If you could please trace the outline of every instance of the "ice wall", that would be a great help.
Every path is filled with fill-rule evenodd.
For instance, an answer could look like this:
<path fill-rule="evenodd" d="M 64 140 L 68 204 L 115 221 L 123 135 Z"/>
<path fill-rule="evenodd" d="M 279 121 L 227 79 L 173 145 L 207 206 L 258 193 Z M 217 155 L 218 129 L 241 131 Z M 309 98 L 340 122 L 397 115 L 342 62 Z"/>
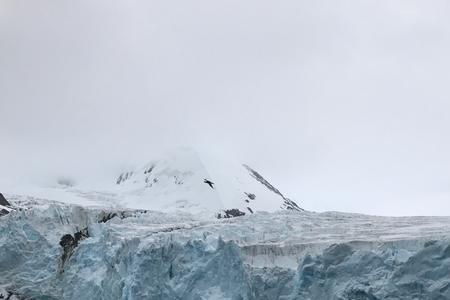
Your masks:
<path fill-rule="evenodd" d="M 261 214 L 229 220 L 204 220 L 185 215 L 170 215 L 148 211 L 106 212 L 100 209 L 88 209 L 66 205 L 50 204 L 45 206 L 14 211 L 0 218 L 0 295 L 12 295 L 19 299 L 237 299 L 450 299 L 450 258 L 449 219 L 394 219 L 391 224 L 403 223 L 403 234 L 400 229 L 387 233 L 389 228 L 385 228 L 388 219 L 344 214 L 283 213 Z M 60 245 L 62 237 L 67 234 L 74 235 L 84 229 L 87 236 L 80 239 L 65 263 L 61 263 L 65 248 Z M 373 231 L 352 235 L 342 229 L 364 221 Z M 315 230 L 316 242 L 307 236 L 310 230 Z M 342 237 L 330 238 L 330 231 Z M 394 231 L 402 233 L 398 236 L 393 235 Z"/>

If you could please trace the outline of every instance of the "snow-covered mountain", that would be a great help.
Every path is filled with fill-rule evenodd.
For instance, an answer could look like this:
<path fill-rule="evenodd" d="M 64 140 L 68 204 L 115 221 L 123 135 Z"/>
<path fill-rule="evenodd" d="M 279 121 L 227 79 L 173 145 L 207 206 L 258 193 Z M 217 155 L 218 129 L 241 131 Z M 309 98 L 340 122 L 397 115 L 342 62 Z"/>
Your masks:
<path fill-rule="evenodd" d="M 190 211 L 201 210 L 208 210 L 217 213 L 219 217 L 228 217 L 253 213 L 259 211 L 267 211 L 271 212 L 283 209 L 302 210 L 295 202 L 287 198 L 256 171 L 247 165 L 236 163 L 206 155 L 200 155 L 192 149 L 179 149 L 160 158 L 152 161 L 139 168 L 125 172 L 119 175 L 116 181 L 119 188 L 115 190 L 121 193 L 123 200 L 122 204 L 129 207 L 164 210 L 176 208 Z"/>
<path fill-rule="evenodd" d="M 128 170 L 118 174 L 110 174 L 96 181 L 87 182 L 82 180 L 77 185 L 68 178 L 56 178 L 52 184 L 45 186 L 35 186 L 31 187 L 21 184 L 14 189 L 8 191 L 9 193 L 53 200 L 66 203 L 92 207 L 106 207 L 118 209 L 123 209 L 127 208 L 153 210 L 168 212 L 187 212 L 197 214 L 205 214 L 218 217 L 230 217 L 250 214 L 260 211 L 272 212 L 285 209 L 302 210 L 297 203 L 289 199 L 250 166 L 224 158 L 198 152 L 189 148 L 178 148 L 156 157 L 136 168 Z"/>

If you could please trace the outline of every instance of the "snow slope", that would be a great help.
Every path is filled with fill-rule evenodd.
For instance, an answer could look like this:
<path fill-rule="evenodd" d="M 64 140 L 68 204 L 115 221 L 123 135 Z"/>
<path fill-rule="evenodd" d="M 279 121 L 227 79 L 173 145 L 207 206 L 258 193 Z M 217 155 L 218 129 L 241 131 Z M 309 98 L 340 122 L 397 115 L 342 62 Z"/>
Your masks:
<path fill-rule="evenodd" d="M 274 211 L 282 209 L 300 209 L 293 201 L 289 200 L 254 170 L 248 166 L 212 157 L 206 154 L 201 154 L 191 149 L 176 149 L 178 150 L 167 154 L 163 157 L 152 161 L 140 168 L 122 173 L 115 182 L 120 186 L 119 190 L 126 199 L 125 205 L 129 207 L 166 210 L 175 208 L 190 209 L 197 208 L 216 212 L 235 209 L 248 214 L 258 211 Z M 211 181 L 211 187 L 205 180 Z"/>
<path fill-rule="evenodd" d="M 450 299 L 450 217 L 379 217 L 331 212 L 325 213 L 286 210 L 273 213 L 261 212 L 230 219 L 218 219 L 183 213 L 169 213 L 140 210 L 111 210 L 81 207 L 38 199 L 7 196 L 16 210 L 0 218 L 0 293 L 15 295 L 19 299 L 439 299 Z"/>
<path fill-rule="evenodd" d="M 295 202 L 287 198 L 259 174 L 249 166 L 212 156 L 206 153 L 201 154 L 189 148 L 179 148 L 154 159 L 138 168 L 126 171 L 120 174 L 112 175 L 101 183 L 94 183 L 73 185 L 67 184 L 57 184 L 57 179 L 52 186 L 42 187 L 18 185 L 16 189 L 10 190 L 10 194 L 16 194 L 44 198 L 77 205 L 100 207 L 146 209 L 170 212 L 182 211 L 200 214 L 219 215 L 226 218 L 228 211 L 232 210 L 241 214 L 249 214 L 259 211 L 276 211 L 282 209 L 302 210 Z M 212 187 L 204 182 L 205 178 L 213 183 Z"/>

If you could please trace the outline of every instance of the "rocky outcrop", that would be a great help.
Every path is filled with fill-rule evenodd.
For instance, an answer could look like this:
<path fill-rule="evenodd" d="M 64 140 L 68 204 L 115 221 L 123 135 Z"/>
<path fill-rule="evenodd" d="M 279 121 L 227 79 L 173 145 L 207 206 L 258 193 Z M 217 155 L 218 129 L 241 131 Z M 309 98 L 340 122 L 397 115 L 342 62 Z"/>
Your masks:
<path fill-rule="evenodd" d="M 256 171 L 249 166 L 245 164 L 242 165 L 248 170 L 248 171 L 253 178 L 263 185 L 269 190 L 278 195 L 284 200 L 282 205 L 281 208 L 286 209 L 292 210 L 303 211 L 303 209 L 298 206 L 294 201 L 290 199 L 285 197 L 281 192 L 270 183 L 261 175 Z M 252 200 L 254 200 L 255 195 L 253 194 L 248 194 L 246 193 L 248 197 Z"/>
<path fill-rule="evenodd" d="M 4 194 L 0 193 L 0 205 L 2 206 L 6 206 L 10 207 L 11 205 L 6 199 L 3 195 Z"/>
<path fill-rule="evenodd" d="M 246 214 L 238 209 L 227 209 L 229 210 L 224 210 L 223 212 L 218 214 L 217 217 L 218 219 L 225 218 L 231 218 L 236 217 L 243 216 Z"/>
<path fill-rule="evenodd" d="M 133 176 L 133 172 L 125 172 L 121 174 L 120 175 L 117 179 L 116 182 L 118 185 L 124 182 L 125 181 L 126 181 Z"/>
<path fill-rule="evenodd" d="M 64 267 L 67 262 L 70 258 L 74 252 L 80 241 L 84 239 L 89 237 L 89 233 L 87 228 L 77 231 L 74 235 L 68 234 L 63 235 L 59 243 L 62 248 L 63 254 L 62 252 L 60 263 L 60 269 L 59 269 L 61 273 L 64 272 Z"/>
<path fill-rule="evenodd" d="M 0 193 L 0 217 L 4 216 L 5 215 L 9 214 L 12 208 L 11 204 L 9 203 L 3 195 L 3 194 Z"/>

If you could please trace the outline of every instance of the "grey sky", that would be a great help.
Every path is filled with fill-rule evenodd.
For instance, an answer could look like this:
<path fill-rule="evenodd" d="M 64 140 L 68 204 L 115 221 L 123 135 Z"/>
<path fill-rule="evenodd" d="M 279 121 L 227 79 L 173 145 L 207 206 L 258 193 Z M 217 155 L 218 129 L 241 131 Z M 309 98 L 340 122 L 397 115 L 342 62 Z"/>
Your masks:
<path fill-rule="evenodd" d="M 255 167 L 286 194 L 299 201 L 306 209 L 349 211 L 390 215 L 421 214 L 450 214 L 450 3 L 446 1 L 264 1 L 258 0 L 206 1 L 98 1 L 0 0 L 0 155 L 1 177 L 44 176 L 62 169 L 68 173 L 95 172 L 108 166 L 119 168 L 133 161 L 150 159 L 155 149 L 181 145 L 223 150 Z"/>

